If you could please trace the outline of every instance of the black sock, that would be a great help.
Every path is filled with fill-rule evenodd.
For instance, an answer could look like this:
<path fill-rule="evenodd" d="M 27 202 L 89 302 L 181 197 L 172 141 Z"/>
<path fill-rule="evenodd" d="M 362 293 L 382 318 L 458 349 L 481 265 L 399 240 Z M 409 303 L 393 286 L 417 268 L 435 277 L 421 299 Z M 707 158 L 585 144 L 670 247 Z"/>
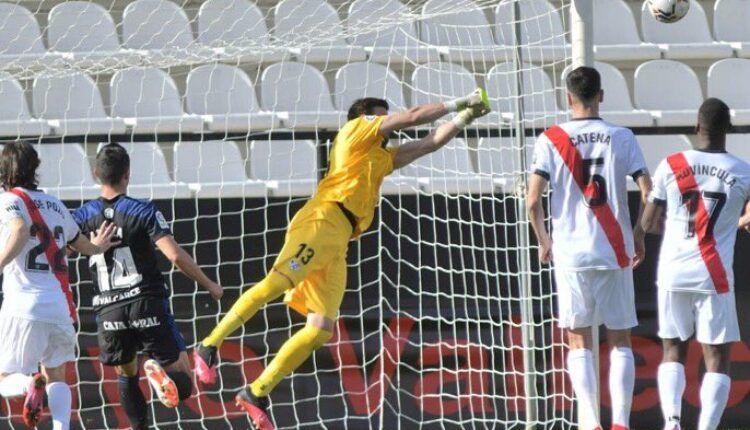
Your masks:
<path fill-rule="evenodd" d="M 149 430 L 148 424 L 147 405 L 143 394 L 139 386 L 139 378 L 137 375 L 132 377 L 122 376 L 118 376 L 118 386 L 120 397 L 120 403 L 125 410 L 132 426 L 133 430 Z"/>
<path fill-rule="evenodd" d="M 181 401 L 187 399 L 192 395 L 193 385 L 191 377 L 187 374 L 183 372 L 167 372 L 169 376 L 175 384 L 177 388 L 179 398 Z"/>

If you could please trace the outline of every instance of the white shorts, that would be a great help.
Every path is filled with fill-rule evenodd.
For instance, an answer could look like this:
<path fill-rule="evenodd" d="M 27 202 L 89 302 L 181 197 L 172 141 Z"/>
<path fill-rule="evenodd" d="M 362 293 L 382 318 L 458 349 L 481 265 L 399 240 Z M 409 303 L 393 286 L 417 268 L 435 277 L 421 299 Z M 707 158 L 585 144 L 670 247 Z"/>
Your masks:
<path fill-rule="evenodd" d="M 658 297 L 658 305 L 659 337 L 665 339 L 674 339 L 678 338 L 683 341 L 688 340 L 695 332 L 697 341 L 703 344 L 716 345 L 739 341 L 740 336 L 734 292 L 722 294 L 698 293 L 686 291 L 669 291 L 663 288 L 659 288 Z"/>
<path fill-rule="evenodd" d="M 575 329 L 596 326 L 602 323 L 609 329 L 616 330 L 629 329 L 638 325 L 634 299 L 634 289 L 632 268 L 625 269 L 576 271 L 561 269 L 554 269 L 554 276 L 557 287 L 558 311 L 558 325 L 562 328 Z"/>
<path fill-rule="evenodd" d="M 0 373 L 16 373 L 31 374 L 37 372 L 40 364 L 49 368 L 55 368 L 75 359 L 76 334 L 72 324 L 57 324 L 30 320 L 12 316 L 0 316 L 0 366 Z"/>

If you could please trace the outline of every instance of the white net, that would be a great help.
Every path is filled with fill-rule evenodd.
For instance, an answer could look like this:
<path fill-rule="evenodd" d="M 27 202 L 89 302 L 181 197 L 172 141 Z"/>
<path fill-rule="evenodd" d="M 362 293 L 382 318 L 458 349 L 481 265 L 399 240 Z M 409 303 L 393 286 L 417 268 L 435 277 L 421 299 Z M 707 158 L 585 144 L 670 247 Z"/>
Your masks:
<path fill-rule="evenodd" d="M 444 148 L 387 178 L 374 227 L 350 246 L 347 290 L 334 339 L 273 392 L 271 412 L 279 428 L 525 428 L 528 423 L 550 428 L 574 428 L 572 394 L 564 374 L 562 338 L 553 325 L 553 302 L 548 271 L 537 264 L 524 215 L 523 181 L 534 134 L 563 116 L 558 100 L 561 74 L 570 61 L 568 0 L 405 0 L 294 0 L 249 2 L 245 0 L 140 0 L 0 2 L 0 138 L 35 141 L 43 161 L 40 171 L 41 186 L 75 207 L 99 194 L 90 170 L 98 144 L 110 141 L 124 143 L 132 157 L 131 196 L 154 199 L 171 222 L 176 238 L 227 291 L 219 305 L 182 275 L 169 270 L 173 311 L 189 348 L 206 335 L 241 292 L 263 277 L 281 247 L 286 226 L 325 172 L 329 145 L 351 102 L 362 96 L 386 97 L 394 110 L 468 94 L 478 86 L 487 87 L 494 111 Z M 198 387 L 195 396 L 173 411 L 151 402 L 154 429 L 245 429 L 248 420 L 232 401 L 236 390 L 255 377 L 285 341 L 304 321 L 278 301 L 267 306 L 222 346 L 221 382 L 215 387 Z M 127 417 L 119 405 L 115 372 L 99 363 L 92 303 L 93 288 L 85 262 L 79 261 L 73 271 L 81 317 L 78 358 L 67 375 L 74 392 L 73 428 L 98 429 L 128 427 Z M 18 400 L 3 400 L 0 427 L 21 428 Z M 400 133 L 393 143 L 420 137 L 433 125 Z"/>

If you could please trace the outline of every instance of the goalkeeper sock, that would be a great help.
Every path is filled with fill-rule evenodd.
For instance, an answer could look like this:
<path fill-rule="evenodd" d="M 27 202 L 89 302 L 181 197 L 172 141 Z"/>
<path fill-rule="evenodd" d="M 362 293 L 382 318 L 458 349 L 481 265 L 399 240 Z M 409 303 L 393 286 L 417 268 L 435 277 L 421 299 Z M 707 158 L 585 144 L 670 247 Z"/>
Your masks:
<path fill-rule="evenodd" d="M 118 376 L 118 387 L 120 398 L 120 402 L 127 415 L 133 430 L 148 430 L 147 404 L 139 385 L 139 377 L 137 375 L 132 377 L 124 376 Z"/>
<path fill-rule="evenodd" d="M 596 389 L 597 385 L 592 353 L 589 349 L 574 349 L 569 351 L 567 359 L 568 372 L 578 401 L 578 405 L 583 417 L 583 422 L 590 427 L 581 427 L 584 428 L 595 428 L 599 426 L 597 415 Z"/>
<path fill-rule="evenodd" d="M 33 377 L 18 373 L 14 373 L 6 376 L 0 381 L 0 396 L 7 398 L 15 397 L 25 395 Z"/>
<path fill-rule="evenodd" d="M 65 382 L 53 382 L 46 385 L 46 390 L 48 398 L 48 407 L 53 420 L 52 427 L 53 430 L 69 430 L 72 404 L 72 396 L 70 388 Z"/>
<path fill-rule="evenodd" d="M 731 381 L 728 375 L 720 373 L 708 372 L 704 375 L 700 391 L 701 409 L 699 420 L 698 430 L 713 430 L 717 429 L 727 403 L 731 385 Z"/>
<path fill-rule="evenodd" d="M 665 362 L 659 365 L 657 374 L 658 388 L 660 398 L 660 402 L 666 423 L 671 419 L 675 419 L 679 420 L 681 416 L 681 407 L 683 394 L 686 386 L 686 380 L 684 366 L 678 362 Z"/>
<path fill-rule="evenodd" d="M 630 427 L 629 422 L 635 379 L 635 370 L 634 357 L 631 348 L 623 347 L 614 347 L 610 353 L 609 385 L 610 391 L 612 411 L 612 423 L 626 428 Z"/>
<path fill-rule="evenodd" d="M 220 347 L 225 338 L 244 324 L 248 320 L 264 305 L 280 296 L 291 287 L 289 279 L 275 271 L 271 271 L 263 280 L 242 294 L 219 323 L 212 331 L 201 343 L 205 346 L 211 346 Z"/>
<path fill-rule="evenodd" d="M 332 333 L 310 325 L 306 325 L 283 344 L 279 351 L 275 357 L 262 373 L 250 386 L 252 393 L 257 397 L 266 397 L 278 384 L 282 380 L 296 369 L 311 355 L 313 351 L 322 346 L 332 337 Z"/>

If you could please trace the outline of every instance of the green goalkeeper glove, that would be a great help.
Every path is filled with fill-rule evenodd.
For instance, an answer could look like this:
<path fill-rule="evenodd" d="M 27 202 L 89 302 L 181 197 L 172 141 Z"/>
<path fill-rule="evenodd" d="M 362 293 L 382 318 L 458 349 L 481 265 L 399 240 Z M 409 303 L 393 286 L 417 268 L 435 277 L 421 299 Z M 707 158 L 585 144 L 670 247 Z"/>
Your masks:
<path fill-rule="evenodd" d="M 444 105 L 448 111 L 461 111 L 467 108 L 483 107 L 489 110 L 490 107 L 487 94 L 485 90 L 481 88 L 477 88 L 474 92 L 466 96 L 449 101 L 444 103 Z"/>
<path fill-rule="evenodd" d="M 475 93 L 479 93 L 479 103 L 475 103 L 472 105 L 463 109 L 457 116 L 453 118 L 452 122 L 456 125 L 458 129 L 462 129 L 469 125 L 476 119 L 487 115 L 491 110 L 486 92 L 480 88 Z"/>

